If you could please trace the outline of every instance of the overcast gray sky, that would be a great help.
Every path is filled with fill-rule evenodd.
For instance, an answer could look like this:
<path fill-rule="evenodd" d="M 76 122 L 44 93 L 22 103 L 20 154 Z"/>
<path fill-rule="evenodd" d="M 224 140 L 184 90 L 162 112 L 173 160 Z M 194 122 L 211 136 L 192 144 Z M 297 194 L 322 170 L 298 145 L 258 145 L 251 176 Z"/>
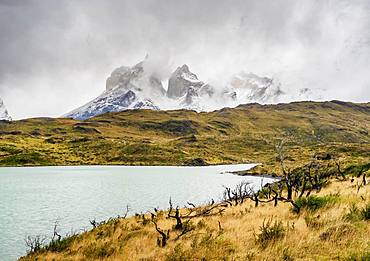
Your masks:
<path fill-rule="evenodd" d="M 123 1 L 83 0 L 77 1 L 57 0 L 0 0 L 0 93 L 13 119 L 36 116 L 59 116 L 79 106 L 100 94 L 104 90 L 106 78 L 114 68 L 123 65 L 132 65 L 143 59 L 147 53 L 164 77 L 178 65 L 185 63 L 204 81 L 223 82 L 230 74 L 243 71 L 274 77 L 280 81 L 285 90 L 308 88 L 324 90 L 325 99 L 338 99 L 356 101 L 370 101 L 370 1 L 352 0 L 314 0 L 310 1 L 282 0 L 229 1 L 205 0 L 142 0 Z"/>

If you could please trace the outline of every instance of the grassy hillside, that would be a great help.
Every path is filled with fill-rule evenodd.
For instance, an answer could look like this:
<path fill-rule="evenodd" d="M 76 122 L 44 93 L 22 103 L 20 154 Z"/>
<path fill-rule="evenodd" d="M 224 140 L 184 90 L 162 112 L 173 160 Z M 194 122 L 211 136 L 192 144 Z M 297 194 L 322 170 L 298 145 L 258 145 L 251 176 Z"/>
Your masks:
<path fill-rule="evenodd" d="M 84 121 L 42 118 L 1 123 L 0 165 L 108 164 L 155 165 L 260 162 L 265 164 L 251 171 L 258 174 L 276 174 L 282 176 L 280 181 L 256 193 L 241 185 L 228 194 L 227 189 L 223 201 L 195 207 L 191 205 L 184 209 L 157 210 L 127 218 L 117 217 L 100 224 L 92 222 L 94 227 L 91 231 L 62 238 L 55 237 L 49 244 L 42 244 L 39 237 L 30 238 L 28 242 L 33 250 L 21 260 L 334 260 L 370 260 L 370 186 L 369 182 L 370 154 L 370 104 L 358 104 L 334 101 L 330 102 L 302 102 L 274 105 L 251 104 L 207 113 L 198 113 L 190 111 L 156 111 L 140 110 L 106 114 Z M 284 143 L 283 151 L 276 153 L 276 147 L 283 139 Z"/>
<path fill-rule="evenodd" d="M 301 208 L 300 212 L 295 211 L 288 202 L 280 202 L 275 207 L 273 202 L 265 203 L 255 207 L 255 203 L 250 200 L 225 208 L 221 214 L 196 217 L 187 222 L 183 218 L 183 229 L 177 229 L 175 219 L 167 216 L 167 211 L 156 212 L 154 220 L 159 229 L 169 236 L 165 246 L 161 245 L 161 237 L 155 228 L 155 224 L 151 220 L 151 214 L 140 215 L 128 218 L 113 218 L 89 231 L 79 235 L 74 235 L 53 243 L 28 255 L 20 260 L 370 260 L 370 185 L 358 186 L 361 180 L 356 177 L 352 180 L 340 181 L 333 179 L 328 185 L 307 197 L 300 198 L 295 201 Z M 184 214 L 193 210 L 190 209 L 180 210 Z M 202 207 L 198 207 L 197 211 L 202 212 Z M 188 231 L 182 235 L 185 227 Z"/>
<path fill-rule="evenodd" d="M 334 101 L 330 102 L 297 102 L 288 104 L 268 105 L 251 104 L 207 113 L 199 113 L 184 110 L 166 111 L 137 110 L 106 114 L 84 121 L 61 118 L 36 118 L 10 122 L 0 122 L 0 166 L 103 164 L 159 165 L 201 164 L 205 162 L 211 164 L 242 162 L 263 162 L 267 166 L 273 167 L 275 163 L 275 146 L 279 140 L 284 139 L 290 157 L 302 161 L 314 152 L 326 151 L 339 157 L 350 158 L 355 161 L 368 156 L 370 149 L 370 103 L 360 104 Z"/>

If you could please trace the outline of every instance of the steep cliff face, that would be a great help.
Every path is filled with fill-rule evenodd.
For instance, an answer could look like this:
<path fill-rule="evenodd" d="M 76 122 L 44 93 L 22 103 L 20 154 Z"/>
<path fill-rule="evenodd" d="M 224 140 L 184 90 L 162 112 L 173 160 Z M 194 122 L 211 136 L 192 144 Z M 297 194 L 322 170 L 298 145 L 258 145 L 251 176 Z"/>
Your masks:
<path fill-rule="evenodd" d="M 132 67 L 128 67 L 124 66 L 118 68 L 113 71 L 106 81 L 106 91 L 110 91 L 119 88 L 125 90 L 129 90 L 139 92 L 141 92 L 146 95 L 156 96 L 165 94 L 165 91 L 162 85 L 161 80 L 154 75 L 145 71 L 144 68 L 144 61 L 139 63 Z"/>
<path fill-rule="evenodd" d="M 201 81 L 200 81 L 194 73 L 190 72 L 189 67 L 185 64 L 182 66 L 177 68 L 174 73 L 173 73 L 169 79 L 168 83 L 168 87 L 167 96 L 171 98 L 179 98 L 184 96 L 185 94 L 186 96 L 190 89 L 192 91 L 190 92 L 197 91 L 205 84 Z"/>

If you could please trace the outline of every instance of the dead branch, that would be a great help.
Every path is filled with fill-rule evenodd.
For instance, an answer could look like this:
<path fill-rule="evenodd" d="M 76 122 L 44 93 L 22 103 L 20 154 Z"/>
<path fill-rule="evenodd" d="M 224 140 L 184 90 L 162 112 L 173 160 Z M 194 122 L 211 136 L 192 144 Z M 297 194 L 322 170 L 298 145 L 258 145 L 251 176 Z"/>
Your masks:
<path fill-rule="evenodd" d="M 126 206 L 126 210 L 123 216 L 124 220 L 126 218 L 130 210 L 129 207 L 128 203 Z"/>
<path fill-rule="evenodd" d="M 53 232 L 53 236 L 51 241 L 53 242 L 55 241 L 55 237 L 57 237 L 57 241 L 60 241 L 62 237 L 57 231 L 58 221 L 55 221 L 54 226 Z"/>
<path fill-rule="evenodd" d="M 168 229 L 167 234 L 162 230 L 158 227 L 155 217 L 155 215 L 151 213 L 152 217 L 152 219 L 151 220 L 155 227 L 156 231 L 160 234 L 161 238 L 158 237 L 157 240 L 157 245 L 161 247 L 165 247 L 169 238 L 169 231 Z"/>

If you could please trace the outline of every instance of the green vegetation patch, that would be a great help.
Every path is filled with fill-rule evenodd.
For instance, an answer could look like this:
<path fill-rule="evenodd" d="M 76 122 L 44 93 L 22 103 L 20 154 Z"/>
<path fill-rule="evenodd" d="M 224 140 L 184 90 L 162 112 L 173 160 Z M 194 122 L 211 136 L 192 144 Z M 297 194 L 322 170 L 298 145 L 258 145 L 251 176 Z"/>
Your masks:
<path fill-rule="evenodd" d="M 71 235 L 73 236 L 68 236 L 63 238 L 59 240 L 51 241 L 46 247 L 45 245 L 45 250 L 53 252 L 61 252 L 69 248 L 78 236 L 79 235 Z"/>
<path fill-rule="evenodd" d="M 351 206 L 348 213 L 344 215 L 344 219 L 350 221 L 358 221 L 363 220 L 367 221 L 370 220 L 370 201 L 364 208 L 360 208 L 355 205 L 351 205 Z"/>
<path fill-rule="evenodd" d="M 1 166 L 2 165 L 15 166 L 32 165 L 48 165 L 49 161 L 43 157 L 40 153 L 36 152 L 24 152 L 13 155 L 11 155 L 7 157 L 0 161 Z"/>
<path fill-rule="evenodd" d="M 262 225 L 259 230 L 260 230 L 260 233 L 256 235 L 256 242 L 262 246 L 262 247 L 266 247 L 269 244 L 274 242 L 279 239 L 283 238 L 285 235 L 285 229 L 281 221 L 277 221 L 267 220 L 269 221 L 264 221 Z"/>
<path fill-rule="evenodd" d="M 295 203 L 297 205 L 298 209 L 297 208 L 293 208 L 293 212 L 294 212 L 298 213 L 300 209 L 301 210 L 305 209 L 311 211 L 317 211 L 317 210 L 329 205 L 336 203 L 339 199 L 340 198 L 336 195 L 328 195 L 320 197 L 318 196 L 313 196 L 303 197 L 296 200 Z"/>
<path fill-rule="evenodd" d="M 196 128 L 198 124 L 195 122 L 191 120 L 167 120 L 169 121 L 159 122 L 145 122 L 139 123 L 139 127 L 142 129 L 147 130 L 151 130 L 160 131 L 176 135 L 182 135 L 197 134 L 197 132 Z"/>
<path fill-rule="evenodd" d="M 3 144 L 1 145 L 0 146 L 0 152 L 1 152 L 12 154 L 19 153 L 22 151 L 16 147 L 17 146 L 7 144 Z"/>
<path fill-rule="evenodd" d="M 349 261 L 369 261 L 370 259 L 370 251 L 365 251 L 367 252 L 359 253 L 354 253 L 349 256 L 346 260 Z"/>
<path fill-rule="evenodd" d="M 166 256 L 165 260 L 172 261 L 179 260 L 177 261 L 188 260 L 229 260 L 229 258 L 235 251 L 235 247 L 229 240 L 222 237 L 223 236 L 213 235 L 212 233 L 202 236 L 204 237 L 195 237 L 188 248 L 181 244 L 177 244 Z"/>
<path fill-rule="evenodd" d="M 106 258 L 110 256 L 114 253 L 114 248 L 108 244 L 110 243 L 108 242 L 102 245 L 100 245 L 96 242 L 92 243 L 90 245 L 83 253 L 86 258 L 93 259 L 99 259 Z"/>

